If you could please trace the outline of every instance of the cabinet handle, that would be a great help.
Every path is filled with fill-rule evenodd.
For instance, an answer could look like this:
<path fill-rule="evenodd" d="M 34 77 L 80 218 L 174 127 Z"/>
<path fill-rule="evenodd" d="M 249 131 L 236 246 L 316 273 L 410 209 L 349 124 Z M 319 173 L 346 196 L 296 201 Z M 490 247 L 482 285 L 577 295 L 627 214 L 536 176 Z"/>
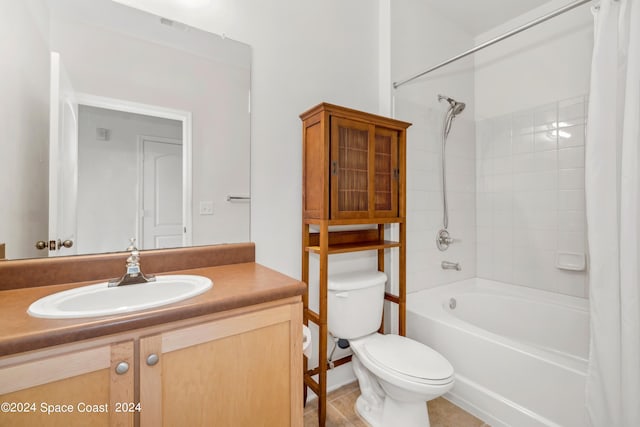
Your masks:
<path fill-rule="evenodd" d="M 118 364 L 115 369 L 115 372 L 120 375 L 127 373 L 129 369 L 129 365 L 128 363 L 123 361 L 123 362 L 118 363 Z"/>
<path fill-rule="evenodd" d="M 332 175 L 337 175 L 337 161 L 332 161 Z"/>
<path fill-rule="evenodd" d="M 159 356 L 157 354 L 153 353 L 147 357 L 146 362 L 148 366 L 153 366 L 157 364 L 159 360 Z"/>

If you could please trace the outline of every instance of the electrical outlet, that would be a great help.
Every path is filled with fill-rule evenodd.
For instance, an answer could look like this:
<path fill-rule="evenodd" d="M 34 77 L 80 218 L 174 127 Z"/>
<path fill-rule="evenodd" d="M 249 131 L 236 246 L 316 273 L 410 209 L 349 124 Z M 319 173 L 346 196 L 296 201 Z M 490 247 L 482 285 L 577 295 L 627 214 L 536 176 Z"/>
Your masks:
<path fill-rule="evenodd" d="M 202 201 L 200 202 L 199 211 L 200 215 L 212 215 L 214 214 L 214 210 L 213 201 Z"/>

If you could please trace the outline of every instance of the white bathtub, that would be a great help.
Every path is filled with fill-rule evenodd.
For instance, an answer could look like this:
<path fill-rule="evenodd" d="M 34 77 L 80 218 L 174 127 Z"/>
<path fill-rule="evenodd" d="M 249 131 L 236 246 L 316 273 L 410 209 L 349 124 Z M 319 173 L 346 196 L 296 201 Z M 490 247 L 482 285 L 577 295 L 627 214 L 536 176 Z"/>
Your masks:
<path fill-rule="evenodd" d="M 456 385 L 445 397 L 494 426 L 555 426 L 584 427 L 584 396 L 589 340 L 588 300 L 482 279 L 471 279 L 410 294 L 407 298 L 407 335 L 435 349 L 448 359 L 456 372 Z M 455 298 L 455 308 L 450 308 L 451 300 Z"/>

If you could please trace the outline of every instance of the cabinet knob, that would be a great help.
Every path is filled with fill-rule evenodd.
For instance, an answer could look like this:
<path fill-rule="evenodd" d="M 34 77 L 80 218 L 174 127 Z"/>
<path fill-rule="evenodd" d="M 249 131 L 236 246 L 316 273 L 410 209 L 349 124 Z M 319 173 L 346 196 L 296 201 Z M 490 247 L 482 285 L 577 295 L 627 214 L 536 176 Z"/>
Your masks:
<path fill-rule="evenodd" d="M 71 248 L 73 245 L 73 241 L 71 240 L 66 240 L 62 241 L 59 239 L 58 238 L 57 245 L 58 249 L 62 248 L 60 247 Z"/>
<path fill-rule="evenodd" d="M 157 364 L 159 360 L 159 356 L 157 354 L 153 353 L 147 357 L 146 362 L 148 366 L 153 366 Z"/>
<path fill-rule="evenodd" d="M 115 372 L 120 375 L 127 373 L 129 369 L 129 365 L 128 363 L 123 361 L 123 362 L 118 363 L 118 364 L 115 369 Z"/>

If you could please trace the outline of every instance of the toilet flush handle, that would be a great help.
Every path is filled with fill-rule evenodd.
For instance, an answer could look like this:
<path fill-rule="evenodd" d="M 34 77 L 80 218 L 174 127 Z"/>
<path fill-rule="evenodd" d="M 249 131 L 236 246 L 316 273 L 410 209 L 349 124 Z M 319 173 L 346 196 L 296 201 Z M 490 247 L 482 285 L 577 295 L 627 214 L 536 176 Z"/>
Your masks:
<path fill-rule="evenodd" d="M 349 292 L 339 292 L 335 294 L 336 297 L 343 298 L 348 298 L 349 296 Z"/>

